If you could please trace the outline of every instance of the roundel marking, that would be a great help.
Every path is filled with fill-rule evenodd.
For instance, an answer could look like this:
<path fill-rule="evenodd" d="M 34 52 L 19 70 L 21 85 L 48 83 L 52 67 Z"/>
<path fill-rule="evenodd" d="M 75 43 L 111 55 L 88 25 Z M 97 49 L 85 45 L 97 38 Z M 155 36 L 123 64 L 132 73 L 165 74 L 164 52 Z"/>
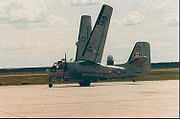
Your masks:
<path fill-rule="evenodd" d="M 117 70 L 117 74 L 120 74 L 121 73 L 119 69 Z"/>
<path fill-rule="evenodd" d="M 109 72 L 112 73 L 112 68 L 111 69 L 110 67 Z"/>
<path fill-rule="evenodd" d="M 86 41 L 86 39 L 87 38 L 83 37 L 81 39 L 82 42 Z"/>

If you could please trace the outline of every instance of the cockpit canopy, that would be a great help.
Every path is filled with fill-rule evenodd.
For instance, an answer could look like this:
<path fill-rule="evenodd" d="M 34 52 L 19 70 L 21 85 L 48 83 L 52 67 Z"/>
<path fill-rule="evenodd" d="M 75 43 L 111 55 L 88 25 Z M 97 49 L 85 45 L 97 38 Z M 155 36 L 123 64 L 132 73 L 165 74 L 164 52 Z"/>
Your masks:
<path fill-rule="evenodd" d="M 63 69 L 65 66 L 65 59 L 62 59 L 62 60 L 54 63 L 52 67 L 52 69 Z"/>

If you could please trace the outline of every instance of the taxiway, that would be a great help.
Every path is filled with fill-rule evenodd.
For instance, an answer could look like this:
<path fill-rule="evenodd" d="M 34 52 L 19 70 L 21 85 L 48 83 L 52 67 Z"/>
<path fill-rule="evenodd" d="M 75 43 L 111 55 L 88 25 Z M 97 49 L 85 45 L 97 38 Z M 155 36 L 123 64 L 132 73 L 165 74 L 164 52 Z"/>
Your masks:
<path fill-rule="evenodd" d="M 164 81 L 153 81 L 129 82 L 110 82 L 96 83 L 92 83 L 90 87 L 81 87 L 77 84 L 57 84 L 52 88 L 50 88 L 46 85 L 35 85 L 13 86 L 0 86 L 0 118 L 3 117 L 179 117 L 179 80 L 168 80 Z"/>

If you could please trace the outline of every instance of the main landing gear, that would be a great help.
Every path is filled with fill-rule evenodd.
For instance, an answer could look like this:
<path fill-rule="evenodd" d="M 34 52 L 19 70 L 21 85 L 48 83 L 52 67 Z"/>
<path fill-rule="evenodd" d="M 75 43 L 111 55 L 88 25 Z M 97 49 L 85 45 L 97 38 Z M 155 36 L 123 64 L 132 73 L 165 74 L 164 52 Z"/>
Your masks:
<path fill-rule="evenodd" d="M 52 80 L 50 77 L 48 77 L 49 81 L 49 88 L 52 88 L 53 87 Z"/>
<path fill-rule="evenodd" d="M 82 86 L 90 86 L 91 82 L 88 80 L 84 80 L 83 82 L 79 82 L 79 85 Z"/>
<path fill-rule="evenodd" d="M 133 82 L 135 82 L 134 77 L 132 79 Z"/>

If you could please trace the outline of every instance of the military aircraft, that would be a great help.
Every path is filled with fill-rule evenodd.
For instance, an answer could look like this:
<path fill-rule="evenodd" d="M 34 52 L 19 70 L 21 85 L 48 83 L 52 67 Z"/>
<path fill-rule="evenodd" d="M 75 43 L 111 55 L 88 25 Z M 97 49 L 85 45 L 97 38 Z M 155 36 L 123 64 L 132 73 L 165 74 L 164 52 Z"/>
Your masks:
<path fill-rule="evenodd" d="M 98 80 L 104 80 L 124 78 L 130 78 L 134 81 L 134 77 L 142 76 L 150 72 L 151 72 L 150 48 L 150 44 L 146 42 L 137 42 L 134 47 L 130 56 L 127 62 L 124 64 L 117 65 L 112 62 L 107 64 L 106 66 L 102 64 L 100 64 L 101 62 L 103 52 L 107 34 L 112 13 L 113 9 L 111 6 L 107 5 L 104 4 L 102 7 L 96 22 L 92 31 L 91 24 L 91 16 L 87 15 L 85 15 L 81 16 L 81 20 L 80 25 L 78 41 L 76 44 L 77 48 L 75 60 L 70 62 L 66 62 L 66 55 L 65 53 L 65 58 L 60 61 L 54 63 L 52 67 L 48 69 L 47 69 L 49 84 L 50 89 L 53 86 L 52 81 L 52 79 L 67 81 L 71 81 L 79 83 L 80 86 L 90 86 L 91 82 L 95 82 Z"/>

